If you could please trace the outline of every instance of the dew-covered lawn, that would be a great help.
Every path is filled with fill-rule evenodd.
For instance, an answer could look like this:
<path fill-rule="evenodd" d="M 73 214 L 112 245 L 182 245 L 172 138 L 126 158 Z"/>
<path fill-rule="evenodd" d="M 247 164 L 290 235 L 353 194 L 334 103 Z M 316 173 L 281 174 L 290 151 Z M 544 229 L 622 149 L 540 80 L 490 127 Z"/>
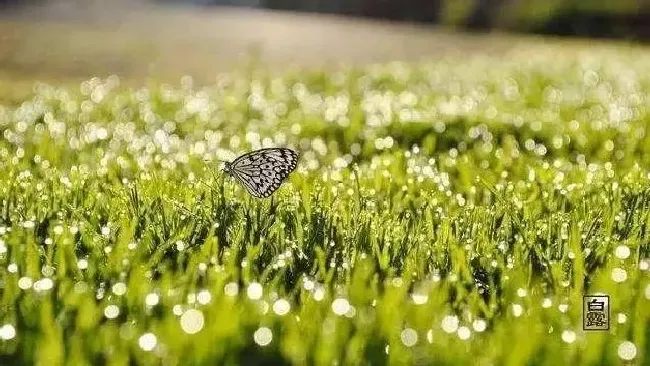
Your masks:
<path fill-rule="evenodd" d="M 0 360 L 4 364 L 82 365 L 343 364 L 545 365 L 647 363 L 650 304 L 650 115 L 650 54 L 642 48 L 613 47 L 582 50 L 537 45 L 503 56 L 469 56 L 428 63 L 394 63 L 340 71 L 287 73 L 280 76 L 260 72 L 227 74 L 205 88 L 184 77 L 178 84 L 156 84 L 140 88 L 125 87 L 117 76 L 88 80 L 76 88 L 39 84 L 27 99 L 0 108 Z M 302 153 L 299 167 L 272 199 L 257 200 L 220 172 L 221 160 L 230 160 L 245 151 L 270 146 L 289 146 Z M 611 321 L 609 332 L 582 331 L 582 295 L 596 293 L 610 295 Z"/>

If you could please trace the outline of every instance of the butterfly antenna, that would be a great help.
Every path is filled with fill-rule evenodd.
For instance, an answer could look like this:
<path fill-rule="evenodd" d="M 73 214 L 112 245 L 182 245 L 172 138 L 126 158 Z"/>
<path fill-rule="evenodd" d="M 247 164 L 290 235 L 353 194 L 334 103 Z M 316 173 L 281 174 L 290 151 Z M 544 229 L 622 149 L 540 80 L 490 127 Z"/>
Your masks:
<path fill-rule="evenodd" d="M 217 158 L 211 159 L 207 159 L 205 158 L 203 159 L 204 163 L 209 163 L 213 161 L 216 161 L 220 163 L 228 163 L 228 161 L 222 160 Z"/>

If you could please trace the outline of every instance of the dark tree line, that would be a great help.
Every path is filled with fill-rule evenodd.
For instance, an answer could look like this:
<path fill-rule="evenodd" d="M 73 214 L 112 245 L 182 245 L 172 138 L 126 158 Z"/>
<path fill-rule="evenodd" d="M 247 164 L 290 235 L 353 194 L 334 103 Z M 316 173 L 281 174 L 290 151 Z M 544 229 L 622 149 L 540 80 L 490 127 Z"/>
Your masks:
<path fill-rule="evenodd" d="M 575 6 L 579 4 L 585 4 L 592 0 L 581 0 L 585 3 L 573 0 L 559 3 L 558 8 L 536 23 L 521 21 L 509 30 L 547 34 L 592 37 L 624 38 L 650 41 L 650 0 L 637 0 L 636 11 L 621 10 L 611 7 L 598 9 L 598 6 Z M 443 7 L 446 1 L 457 1 L 455 0 L 260 0 L 262 7 L 274 9 L 322 12 L 374 18 L 432 23 L 444 23 Z M 504 27 L 499 21 L 499 17 L 505 12 L 512 11 L 512 5 L 519 3 L 515 0 L 476 0 L 468 3 L 470 7 L 466 12 L 466 16 L 457 25 L 472 30 L 485 30 Z M 519 0 L 524 3 L 530 0 Z M 625 4 L 629 7 L 630 1 Z"/>

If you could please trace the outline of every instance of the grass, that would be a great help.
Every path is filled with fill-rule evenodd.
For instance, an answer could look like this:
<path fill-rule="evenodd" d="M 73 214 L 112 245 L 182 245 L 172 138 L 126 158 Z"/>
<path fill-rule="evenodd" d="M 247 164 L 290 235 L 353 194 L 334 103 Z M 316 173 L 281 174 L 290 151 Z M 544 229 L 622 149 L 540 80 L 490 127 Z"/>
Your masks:
<path fill-rule="evenodd" d="M 647 364 L 649 317 L 650 160 L 648 51 L 641 48 L 611 47 L 577 51 L 538 46 L 507 55 L 460 57 L 428 63 L 395 63 L 331 72 L 297 72 L 274 76 L 257 69 L 221 76 L 215 85 L 197 86 L 187 77 L 179 85 L 161 84 L 136 89 L 122 85 L 118 77 L 94 78 L 75 88 L 39 83 L 28 97 L 0 108 L 0 359 L 2 364 L 77 365 L 349 364 L 532 365 L 578 364 L 589 365 Z M 247 150 L 272 145 L 293 147 L 301 152 L 300 166 L 272 199 L 256 200 L 220 173 L 218 160 L 228 160 Z M 612 320 L 609 332 L 582 331 L 582 295 L 599 292 L 610 294 Z"/>

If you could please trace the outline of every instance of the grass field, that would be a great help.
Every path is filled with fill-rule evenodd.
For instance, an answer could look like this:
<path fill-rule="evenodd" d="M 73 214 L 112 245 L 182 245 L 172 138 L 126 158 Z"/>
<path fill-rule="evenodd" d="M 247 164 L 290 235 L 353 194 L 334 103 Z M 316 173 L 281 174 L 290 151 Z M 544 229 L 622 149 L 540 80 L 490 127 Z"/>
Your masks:
<path fill-rule="evenodd" d="M 650 153 L 650 65 L 646 48 L 596 46 L 584 50 L 537 45 L 507 55 L 452 57 L 429 63 L 394 63 L 330 72 L 287 72 L 279 76 L 252 69 L 224 75 L 212 86 L 197 86 L 187 77 L 179 83 L 132 88 L 115 76 L 87 80 L 78 87 L 37 84 L 27 98 L 0 106 L 0 323 L 0 363 L 50 365 L 141 365 L 288 364 L 592 365 L 647 364 L 650 347 Z M 289 146 L 302 153 L 299 167 L 272 199 L 254 200 L 238 184 L 222 175 L 219 160 L 230 160 L 243 152 L 266 146 Z M 611 325 L 608 332 L 582 331 L 582 295 L 601 292 L 611 296 Z"/>

